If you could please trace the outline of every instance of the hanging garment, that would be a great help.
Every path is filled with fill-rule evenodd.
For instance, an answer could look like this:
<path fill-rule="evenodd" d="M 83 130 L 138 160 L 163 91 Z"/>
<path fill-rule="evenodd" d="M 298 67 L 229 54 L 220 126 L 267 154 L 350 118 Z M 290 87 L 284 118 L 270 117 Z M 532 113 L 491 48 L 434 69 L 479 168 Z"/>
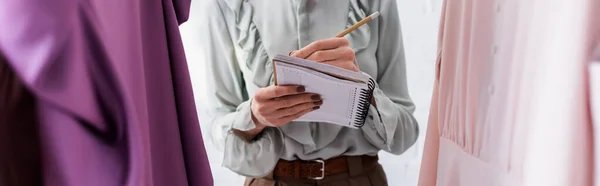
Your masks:
<path fill-rule="evenodd" d="M 592 118 L 594 134 L 593 136 L 594 138 L 594 178 L 595 186 L 600 186 L 600 123 L 600 43 L 599 41 L 590 61 L 589 68 L 589 83 L 588 81 L 590 92 L 589 96 L 590 98 L 590 111 Z"/>
<path fill-rule="evenodd" d="M 0 51 L 6 58 L 7 63 L 24 85 L 34 95 L 40 130 L 44 178 L 45 186 L 115 186 L 119 185 L 138 186 L 186 185 L 209 186 L 213 184 L 199 125 L 188 70 L 178 26 L 187 19 L 190 0 L 88 0 L 84 1 L 66 0 L 20 0 L 16 1 L 0 1 Z"/>
<path fill-rule="evenodd" d="M 521 186 L 556 185 L 564 186 L 591 185 L 591 127 L 587 110 L 586 87 L 586 66 L 590 51 L 590 41 L 599 36 L 590 30 L 590 25 L 597 24 L 600 17 L 591 10 L 599 6 L 595 0 L 576 0 L 572 1 L 552 0 L 497 0 L 487 1 L 465 0 L 445 0 L 443 7 L 439 36 L 439 53 L 436 69 L 436 78 L 419 181 L 419 186 Z"/>

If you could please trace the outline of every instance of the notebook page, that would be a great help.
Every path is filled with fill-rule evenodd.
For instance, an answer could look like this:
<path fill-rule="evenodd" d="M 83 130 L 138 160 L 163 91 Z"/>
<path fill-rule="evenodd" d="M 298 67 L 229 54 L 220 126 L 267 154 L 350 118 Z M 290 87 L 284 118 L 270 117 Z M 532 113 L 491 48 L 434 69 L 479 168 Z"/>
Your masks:
<path fill-rule="evenodd" d="M 314 121 L 332 123 L 351 127 L 355 117 L 358 98 L 358 91 L 367 87 L 363 84 L 349 81 L 343 81 L 325 74 L 301 67 L 284 63 L 276 63 L 277 79 L 279 85 L 304 85 L 307 92 L 320 94 L 323 99 L 323 104 L 320 109 L 309 113 L 294 121 Z"/>

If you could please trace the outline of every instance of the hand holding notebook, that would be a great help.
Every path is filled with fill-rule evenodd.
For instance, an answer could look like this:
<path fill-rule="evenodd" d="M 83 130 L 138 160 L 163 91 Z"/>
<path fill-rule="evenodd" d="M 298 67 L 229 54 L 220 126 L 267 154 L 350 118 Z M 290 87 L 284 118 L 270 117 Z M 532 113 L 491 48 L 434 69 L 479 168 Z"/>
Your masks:
<path fill-rule="evenodd" d="M 273 66 L 276 78 L 275 84 L 277 85 L 277 78 L 284 85 L 288 84 L 292 86 L 273 86 L 261 89 L 255 96 L 255 101 L 252 105 L 252 116 L 259 129 L 265 126 L 279 126 L 290 120 L 301 121 L 316 121 L 332 123 L 355 128 L 363 126 L 368 111 L 375 82 L 367 75 L 361 73 L 355 59 L 354 52 L 346 39 L 340 38 L 364 24 L 377 17 L 380 13 L 376 12 L 341 32 L 334 38 L 317 41 L 297 51 L 290 53 L 294 58 L 283 56 L 277 56 L 274 60 L 274 64 L 283 63 L 280 67 Z M 288 115 L 277 117 L 267 117 L 270 115 L 259 112 L 270 109 L 260 109 L 261 105 L 266 108 L 267 103 L 282 102 L 282 100 L 289 103 L 291 100 L 304 102 L 295 106 L 283 109 L 276 109 L 276 111 L 289 110 Z M 267 89 L 290 89 L 297 88 L 302 88 L 302 93 L 291 91 L 289 96 L 269 95 Z M 307 97 L 302 83 L 307 83 L 311 88 L 306 92 L 317 93 L 309 96 L 315 100 L 317 95 L 320 101 L 314 102 L 307 101 L 299 97 Z M 323 102 L 320 94 L 327 95 L 332 102 L 325 106 L 326 110 L 321 112 L 315 112 Z M 328 84 L 338 88 L 328 89 L 316 89 L 320 85 Z M 264 95 L 265 104 L 257 103 L 261 100 L 259 95 Z M 277 70 L 281 71 L 278 76 Z M 299 73 L 294 75 L 294 71 Z M 310 108 L 314 104 L 318 105 Z"/>
<path fill-rule="evenodd" d="M 264 126 L 277 127 L 283 125 L 311 111 L 319 109 L 319 107 L 322 103 L 321 97 L 317 94 L 305 92 L 305 86 L 291 85 L 289 86 L 271 86 L 259 89 L 256 93 L 252 101 L 251 107 L 253 120 L 258 124 L 257 127 L 266 127 Z"/>
<path fill-rule="evenodd" d="M 362 103 L 360 94 L 362 89 L 368 89 L 368 85 L 362 84 L 358 89 L 344 84 L 347 80 L 356 76 L 360 79 L 366 75 L 361 74 L 355 62 L 354 52 L 345 38 L 333 38 L 316 41 L 296 52 L 295 56 L 313 60 L 311 61 L 293 57 L 281 56 L 276 57 L 274 61 L 275 66 L 276 86 L 271 86 L 259 89 L 255 94 L 251 106 L 253 119 L 259 129 L 266 126 L 277 127 L 292 121 L 318 121 L 339 124 L 356 128 L 363 124 L 364 117 L 360 110 L 368 111 L 368 102 Z M 318 112 L 323 105 L 323 98 L 320 94 L 326 95 L 329 99 L 324 112 Z M 340 87 L 332 90 L 315 88 L 327 84 Z M 332 76 L 333 77 L 324 80 L 334 80 L 332 81 L 323 81 L 318 78 Z M 304 74 L 289 74 L 299 70 Z M 347 111 L 333 113 L 332 110 Z M 365 94 L 363 99 L 370 100 Z M 351 85 L 354 80 L 345 83 Z M 367 83 L 368 79 L 362 78 Z M 297 62 L 294 60 L 304 60 Z M 279 87 L 276 82 L 280 82 Z M 369 96 L 371 91 L 367 91 Z M 353 93 L 353 97 L 348 97 Z M 330 117 L 321 117 L 325 115 Z M 310 76 L 316 74 L 318 76 Z"/>
<path fill-rule="evenodd" d="M 358 128 L 363 126 L 369 110 L 372 93 L 375 87 L 375 82 L 371 77 L 363 73 L 351 71 L 327 64 L 307 60 L 283 55 L 277 55 L 273 60 L 276 85 L 301 85 L 305 87 L 306 92 L 319 94 L 323 101 L 320 109 L 312 111 L 294 120 L 295 121 L 323 122 L 340 125 L 352 128 Z"/>
<path fill-rule="evenodd" d="M 337 34 L 335 38 L 322 40 L 313 43 L 297 51 L 290 53 L 291 57 L 280 55 L 276 56 L 273 61 L 274 67 L 276 85 L 303 85 L 307 92 L 319 94 L 323 100 L 323 102 L 319 110 L 312 111 L 294 120 L 297 121 L 311 121 L 331 123 L 353 128 L 358 128 L 363 126 L 367 116 L 372 98 L 372 94 L 375 87 L 375 81 L 369 76 L 360 72 L 358 64 L 355 59 L 355 54 L 348 41 L 342 37 L 364 24 L 379 16 L 379 12 L 376 12 L 368 16 L 356 24 Z"/>

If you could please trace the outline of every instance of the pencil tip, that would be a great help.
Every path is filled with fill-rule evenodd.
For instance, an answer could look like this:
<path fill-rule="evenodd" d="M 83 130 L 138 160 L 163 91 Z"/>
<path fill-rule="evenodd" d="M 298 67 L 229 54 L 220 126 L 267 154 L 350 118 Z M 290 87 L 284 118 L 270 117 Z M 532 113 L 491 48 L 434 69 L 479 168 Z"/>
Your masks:
<path fill-rule="evenodd" d="M 380 14 L 378 11 L 370 15 L 371 19 L 373 19 L 377 18 Z"/>

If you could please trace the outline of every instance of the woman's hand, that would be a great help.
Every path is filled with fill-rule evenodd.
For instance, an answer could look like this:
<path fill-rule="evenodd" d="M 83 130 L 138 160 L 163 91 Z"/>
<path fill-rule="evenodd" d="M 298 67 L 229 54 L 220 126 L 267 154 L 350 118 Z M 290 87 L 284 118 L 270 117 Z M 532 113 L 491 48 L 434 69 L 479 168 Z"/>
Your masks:
<path fill-rule="evenodd" d="M 319 106 L 322 105 L 323 101 L 319 95 L 311 93 L 305 93 L 305 88 L 302 86 L 279 86 L 273 85 L 268 87 L 262 88 L 257 91 L 251 103 L 251 117 L 256 126 L 254 129 L 247 131 L 241 131 L 233 128 L 233 133 L 240 137 L 247 142 L 251 142 L 256 139 L 258 134 L 267 126 L 274 127 L 278 127 L 286 124 L 310 112 L 320 108 Z"/>
<path fill-rule="evenodd" d="M 350 46 L 349 41 L 345 38 L 330 38 L 316 41 L 301 49 L 297 51 L 292 52 L 291 56 L 331 65 L 356 72 L 360 71 L 355 59 L 355 54 L 353 50 Z"/>
<path fill-rule="evenodd" d="M 273 85 L 268 87 L 259 89 L 256 93 L 251 104 L 252 117 L 257 127 L 263 128 L 266 126 L 276 127 L 281 126 L 310 112 L 319 108 L 322 103 L 322 99 L 319 95 L 310 93 L 305 93 L 305 88 L 302 86 L 279 86 Z"/>

